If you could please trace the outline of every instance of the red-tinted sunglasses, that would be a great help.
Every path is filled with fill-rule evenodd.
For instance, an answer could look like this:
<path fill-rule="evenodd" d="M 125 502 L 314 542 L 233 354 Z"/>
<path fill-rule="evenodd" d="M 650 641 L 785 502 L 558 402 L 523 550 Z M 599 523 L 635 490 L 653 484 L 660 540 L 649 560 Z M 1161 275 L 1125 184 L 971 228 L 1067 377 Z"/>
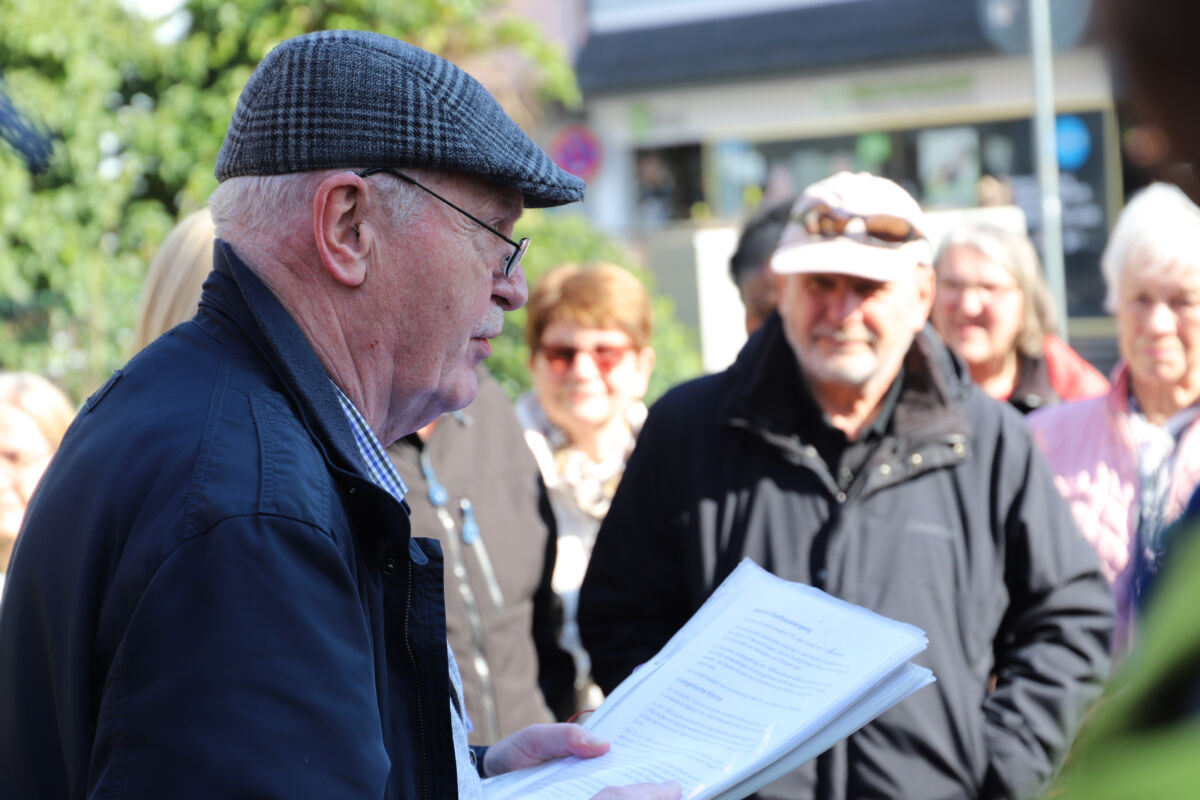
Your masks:
<path fill-rule="evenodd" d="M 563 374 L 574 364 L 577 357 L 581 352 L 589 355 L 600 372 L 606 374 L 612 371 L 632 348 L 628 345 L 615 346 L 611 345 L 599 345 L 593 348 L 576 348 L 578 347 L 541 344 L 539 348 L 553 372 Z"/>

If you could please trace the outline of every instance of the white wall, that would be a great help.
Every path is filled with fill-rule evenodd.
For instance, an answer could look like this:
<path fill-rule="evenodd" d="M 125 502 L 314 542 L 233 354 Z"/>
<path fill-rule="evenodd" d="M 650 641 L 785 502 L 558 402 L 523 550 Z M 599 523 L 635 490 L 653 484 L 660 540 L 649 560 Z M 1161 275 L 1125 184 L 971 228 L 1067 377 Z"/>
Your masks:
<path fill-rule="evenodd" d="M 697 302 L 699 311 L 701 352 L 704 367 L 707 372 L 720 371 L 732 363 L 746 339 L 744 306 L 729 273 L 729 260 L 736 248 L 739 231 L 735 226 L 698 230 L 693 237 L 693 249 L 697 282 Z"/>

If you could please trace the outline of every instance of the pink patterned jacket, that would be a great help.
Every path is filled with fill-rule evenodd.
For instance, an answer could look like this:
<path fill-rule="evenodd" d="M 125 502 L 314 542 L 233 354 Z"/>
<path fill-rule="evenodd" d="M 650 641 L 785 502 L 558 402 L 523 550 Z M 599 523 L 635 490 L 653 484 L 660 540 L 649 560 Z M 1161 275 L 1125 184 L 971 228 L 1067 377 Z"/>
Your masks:
<path fill-rule="evenodd" d="M 1026 417 L 1035 439 L 1049 461 L 1057 487 L 1068 502 L 1078 526 L 1100 555 L 1105 576 L 1113 585 L 1117 606 L 1117 623 L 1114 647 L 1118 652 L 1126 648 L 1130 634 L 1130 582 L 1133 563 L 1133 543 L 1138 517 L 1137 501 L 1140 491 L 1136 445 L 1129 415 L 1129 374 L 1123 361 L 1113 370 L 1109 393 L 1094 398 L 1044 407 Z M 1200 424 L 1192 424 L 1184 434 L 1172 472 L 1168 500 L 1168 519 L 1178 518 L 1200 480 Z"/>

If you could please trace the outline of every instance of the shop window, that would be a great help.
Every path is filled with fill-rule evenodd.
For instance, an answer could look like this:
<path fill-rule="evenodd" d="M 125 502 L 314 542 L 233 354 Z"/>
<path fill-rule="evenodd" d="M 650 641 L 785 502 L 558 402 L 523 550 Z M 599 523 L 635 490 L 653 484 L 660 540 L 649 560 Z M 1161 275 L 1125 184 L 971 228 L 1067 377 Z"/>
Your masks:
<path fill-rule="evenodd" d="M 653 230 L 674 221 L 686 220 L 705 213 L 701 173 L 701 149 L 699 144 L 672 147 L 640 150 L 635 153 L 636 187 L 636 205 L 635 224 L 645 230 Z"/>

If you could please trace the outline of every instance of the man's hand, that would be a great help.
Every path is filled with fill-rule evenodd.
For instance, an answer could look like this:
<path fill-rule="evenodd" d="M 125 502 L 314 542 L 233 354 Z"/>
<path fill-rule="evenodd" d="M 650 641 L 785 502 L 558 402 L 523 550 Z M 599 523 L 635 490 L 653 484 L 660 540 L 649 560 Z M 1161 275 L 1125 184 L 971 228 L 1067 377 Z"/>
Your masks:
<path fill-rule="evenodd" d="M 489 777 L 542 763 L 557 757 L 572 755 L 581 758 L 593 758 L 608 752 L 610 746 L 608 742 L 593 738 L 585 728 L 576 724 L 560 723 L 556 724 L 535 724 L 520 730 L 502 739 L 487 750 L 484 765 L 484 774 Z"/>
<path fill-rule="evenodd" d="M 582 758 L 593 758 L 607 753 L 610 747 L 608 742 L 594 738 L 584 727 L 574 724 L 561 723 L 532 725 L 502 739 L 486 751 L 483 773 L 487 776 L 493 776 L 542 763 L 553 758 L 570 755 Z M 680 797 L 681 791 L 679 784 L 673 781 L 662 784 L 645 783 L 627 786 L 606 788 L 596 795 L 592 800 L 673 800 Z"/>

